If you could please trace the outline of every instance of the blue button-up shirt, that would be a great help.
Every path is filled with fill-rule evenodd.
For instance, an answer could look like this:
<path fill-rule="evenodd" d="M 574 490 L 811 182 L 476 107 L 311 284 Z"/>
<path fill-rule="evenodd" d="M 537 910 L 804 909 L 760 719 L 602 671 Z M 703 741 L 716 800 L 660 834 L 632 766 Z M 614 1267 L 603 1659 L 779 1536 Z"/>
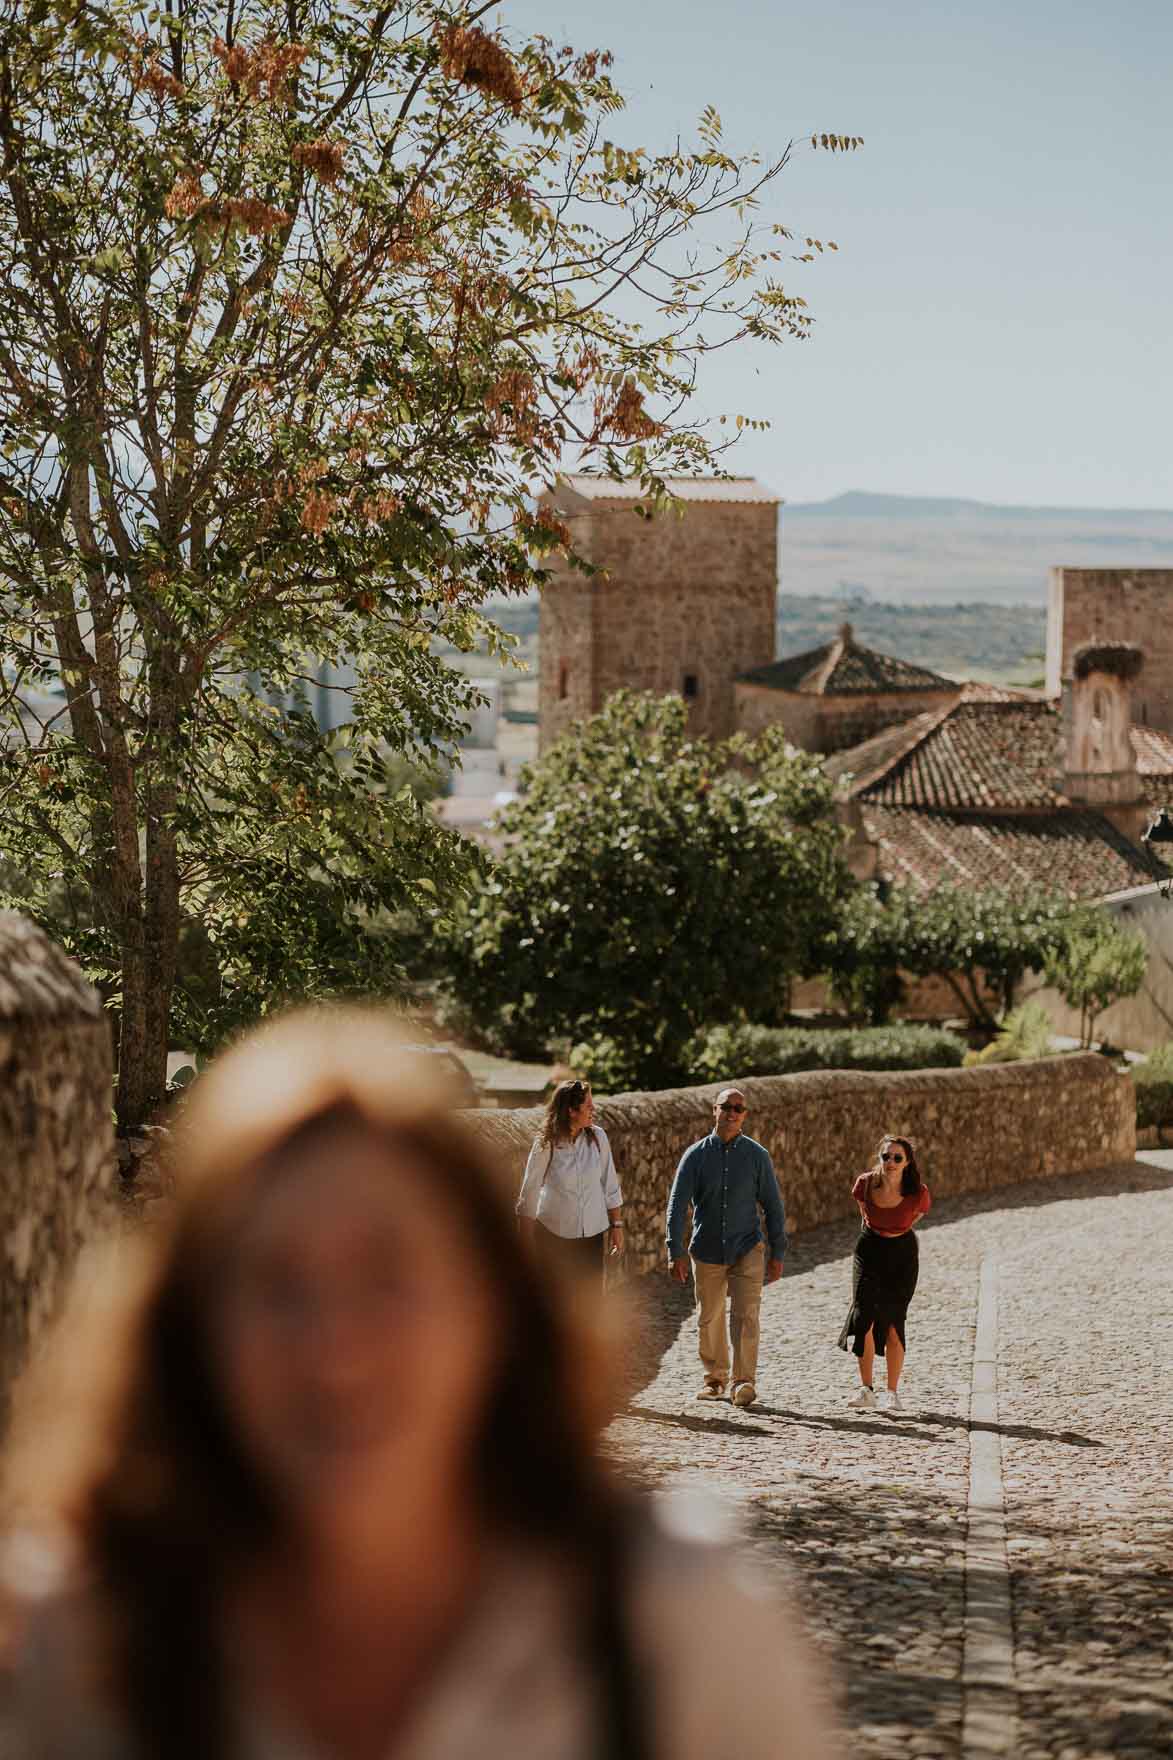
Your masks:
<path fill-rule="evenodd" d="M 674 1261 L 684 1256 L 684 1231 L 689 1204 L 694 1214 L 688 1252 L 703 1263 L 729 1265 L 738 1260 L 762 1239 L 759 1206 L 765 1217 L 770 1259 L 782 1259 L 787 1243 L 783 1205 L 771 1157 L 762 1145 L 741 1133 L 725 1144 L 714 1131 L 685 1151 L 678 1166 L 669 1197 L 667 1215 L 668 1256 Z"/>

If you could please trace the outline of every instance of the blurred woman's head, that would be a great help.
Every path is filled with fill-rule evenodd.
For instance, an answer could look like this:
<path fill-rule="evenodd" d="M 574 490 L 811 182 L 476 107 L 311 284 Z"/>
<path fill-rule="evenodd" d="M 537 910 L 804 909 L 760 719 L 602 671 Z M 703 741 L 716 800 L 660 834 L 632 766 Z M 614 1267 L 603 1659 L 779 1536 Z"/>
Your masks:
<path fill-rule="evenodd" d="M 158 1719 L 144 1700 L 134 1721 L 146 1732 L 165 1717 L 166 1679 L 186 1699 L 173 1645 L 186 1643 L 188 1687 L 223 1595 L 263 1560 L 307 1546 L 344 1557 L 422 1522 L 444 1524 L 444 1507 L 490 1531 L 515 1530 L 548 1543 L 587 1544 L 610 1497 L 592 1445 L 595 1418 L 577 1395 L 601 1381 L 584 1356 L 592 1348 L 521 1250 L 503 1173 L 446 1106 L 385 1019 L 372 1012 L 333 1010 L 291 1016 L 266 1027 L 226 1054 L 194 1087 L 175 1135 L 176 1204 L 128 1319 L 124 1377 L 91 1430 L 72 1509 L 85 1567 L 107 1609 L 124 1695 L 157 1701 Z M 135 1684 L 162 1668 L 157 1687 Z"/>

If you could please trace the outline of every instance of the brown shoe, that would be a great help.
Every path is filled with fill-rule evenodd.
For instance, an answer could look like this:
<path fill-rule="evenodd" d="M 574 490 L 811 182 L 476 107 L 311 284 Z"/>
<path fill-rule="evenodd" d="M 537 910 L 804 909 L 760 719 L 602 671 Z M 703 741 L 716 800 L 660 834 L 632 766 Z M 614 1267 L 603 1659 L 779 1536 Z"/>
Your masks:
<path fill-rule="evenodd" d="M 725 1384 L 714 1379 L 706 1379 L 704 1385 L 698 1392 L 696 1398 L 704 1400 L 719 1400 L 724 1398 L 725 1392 Z"/>
<path fill-rule="evenodd" d="M 742 1382 L 735 1387 L 732 1396 L 732 1405 L 743 1409 L 752 1406 L 756 1398 L 756 1391 L 754 1385 L 749 1382 Z"/>

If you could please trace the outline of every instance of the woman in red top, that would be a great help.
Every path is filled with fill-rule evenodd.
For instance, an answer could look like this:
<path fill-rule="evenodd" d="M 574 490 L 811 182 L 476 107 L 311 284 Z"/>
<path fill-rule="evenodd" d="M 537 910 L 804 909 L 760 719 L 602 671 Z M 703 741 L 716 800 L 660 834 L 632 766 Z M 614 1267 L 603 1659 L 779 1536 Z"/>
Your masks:
<path fill-rule="evenodd" d="M 857 1409 L 874 1409 L 878 1403 L 872 1385 L 874 1358 L 877 1353 L 886 1358 L 887 1390 L 881 1401 L 884 1410 L 900 1410 L 898 1386 L 905 1359 L 905 1316 L 917 1283 L 919 1254 L 913 1226 L 930 1209 L 931 1197 L 920 1176 L 911 1142 L 902 1137 L 886 1136 L 881 1143 L 876 1165 L 856 1179 L 851 1190 L 864 1220 L 853 1258 L 852 1304 L 838 1341 L 841 1349 L 852 1349 L 858 1360 L 862 1388 L 851 1403 Z"/>

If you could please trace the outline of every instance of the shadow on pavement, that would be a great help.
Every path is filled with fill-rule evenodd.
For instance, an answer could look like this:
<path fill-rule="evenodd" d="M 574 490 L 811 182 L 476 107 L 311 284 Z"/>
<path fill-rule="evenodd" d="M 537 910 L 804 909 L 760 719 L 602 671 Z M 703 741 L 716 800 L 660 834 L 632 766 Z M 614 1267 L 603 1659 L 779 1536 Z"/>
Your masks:
<path fill-rule="evenodd" d="M 898 1434 L 930 1440 L 932 1434 L 919 1431 L 916 1426 L 921 1425 L 988 1432 L 1024 1440 L 1056 1442 L 1074 1447 L 1097 1448 L 1104 1446 L 1100 1441 L 1071 1432 L 1055 1432 L 1018 1424 L 993 1424 L 945 1414 L 905 1412 L 898 1417 L 885 1417 L 879 1420 L 865 1420 L 849 1417 L 828 1417 L 786 1408 L 776 1408 L 757 1401 L 753 1409 L 755 1413 L 782 1418 L 808 1426 L 861 1434 L 886 1434 L 895 1430 Z"/>
<path fill-rule="evenodd" d="M 772 1429 L 751 1423 L 719 1418 L 705 1418 L 684 1413 L 671 1413 L 629 1404 L 617 1414 L 618 1419 L 631 1418 L 668 1425 L 697 1433 L 714 1433 L 737 1436 L 754 1435 L 769 1437 L 776 1434 Z"/>

